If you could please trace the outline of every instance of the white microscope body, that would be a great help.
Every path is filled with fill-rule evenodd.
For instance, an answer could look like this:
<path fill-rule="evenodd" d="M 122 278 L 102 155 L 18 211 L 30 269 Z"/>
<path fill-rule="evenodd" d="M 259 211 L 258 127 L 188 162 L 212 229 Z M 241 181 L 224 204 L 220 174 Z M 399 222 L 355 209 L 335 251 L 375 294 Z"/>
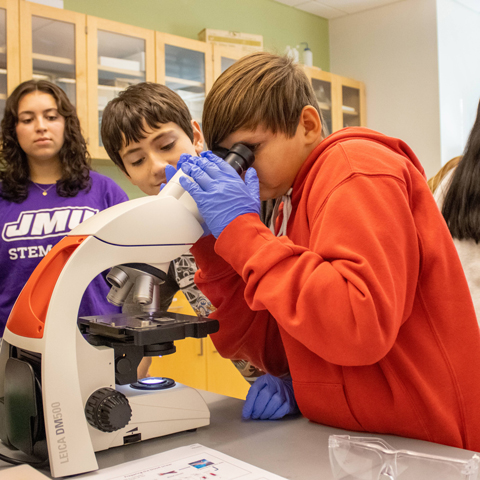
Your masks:
<path fill-rule="evenodd" d="M 35 271 L 19 297 L 8 321 L 0 354 L 0 397 L 5 402 L 0 404 L 1 440 L 18 448 L 33 451 L 32 441 L 22 437 L 22 429 L 15 422 L 17 386 L 22 391 L 29 382 L 33 398 L 40 395 L 41 401 L 37 415 L 44 424 L 46 444 L 52 477 L 60 477 L 98 469 L 95 452 L 124 444 L 208 425 L 210 414 L 204 400 L 196 390 L 182 385 L 159 391 L 139 390 L 127 385 L 115 385 L 115 364 L 114 349 L 108 346 L 90 344 L 81 333 L 77 324 L 77 316 L 83 293 L 92 279 L 100 273 L 116 265 L 132 263 L 152 264 L 166 272 L 171 261 L 187 251 L 203 234 L 202 221 L 194 202 L 178 183 L 179 172 L 157 196 L 145 197 L 120 204 L 99 213 L 78 226 L 45 257 Z M 131 418 L 125 426 L 114 431 L 102 431 L 85 419 L 89 402 L 95 404 L 95 393 L 105 388 L 115 390 L 127 398 L 131 411 Z M 35 378 L 16 386 L 17 366 L 29 370 L 29 362 L 34 364 Z M 113 414 L 106 422 L 118 422 L 115 411 L 124 412 L 128 407 L 118 407 L 113 399 Z M 157 325 L 143 329 L 144 338 L 162 328 Z"/>

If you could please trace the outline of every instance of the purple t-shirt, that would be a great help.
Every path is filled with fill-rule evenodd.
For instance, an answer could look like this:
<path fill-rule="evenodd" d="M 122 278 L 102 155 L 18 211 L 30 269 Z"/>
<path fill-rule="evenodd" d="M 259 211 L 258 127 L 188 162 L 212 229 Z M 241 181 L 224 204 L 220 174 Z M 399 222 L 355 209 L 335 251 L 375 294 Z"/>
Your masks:
<path fill-rule="evenodd" d="M 26 200 L 20 204 L 0 199 L 0 226 L 2 237 L 0 244 L 0 336 L 2 335 L 10 312 L 17 298 L 32 272 L 51 248 L 55 245 L 71 230 L 79 224 L 96 213 L 129 199 L 124 191 L 111 179 L 95 172 L 90 172 L 92 183 L 90 191 L 81 190 L 75 197 L 64 198 L 57 195 L 55 187 L 50 188 L 45 196 L 40 188 L 31 183 L 29 187 L 29 194 Z M 91 283 L 85 292 L 78 315 L 97 315 L 120 312 L 120 309 L 108 303 L 106 297 L 109 291 L 109 286 L 102 275 L 98 275 Z M 44 190 L 51 185 L 40 185 Z"/>

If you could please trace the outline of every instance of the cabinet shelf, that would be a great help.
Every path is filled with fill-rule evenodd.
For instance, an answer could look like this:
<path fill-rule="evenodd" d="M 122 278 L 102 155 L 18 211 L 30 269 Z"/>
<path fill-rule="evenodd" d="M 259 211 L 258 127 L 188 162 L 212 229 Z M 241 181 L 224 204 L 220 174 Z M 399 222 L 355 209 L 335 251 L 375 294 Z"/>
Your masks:
<path fill-rule="evenodd" d="M 44 54 L 36 53 L 32 53 L 32 59 L 34 60 L 38 60 L 48 62 L 65 65 L 74 65 L 75 63 L 73 59 L 69 58 L 62 57 Z"/>
<path fill-rule="evenodd" d="M 165 78 L 165 82 L 175 83 L 180 84 L 186 86 L 200 87 L 204 89 L 205 88 L 205 84 L 199 81 L 190 80 L 182 78 L 167 76 Z"/>
<path fill-rule="evenodd" d="M 33 79 L 38 80 L 45 80 L 49 81 L 50 79 L 50 75 L 41 73 L 33 73 L 32 76 Z"/>
<path fill-rule="evenodd" d="M 124 87 L 119 86 L 103 85 L 97 85 L 97 89 L 100 90 L 110 91 L 115 92 L 120 92 L 124 90 L 126 88 Z"/>
<path fill-rule="evenodd" d="M 98 69 L 99 73 L 102 72 L 114 73 L 122 75 L 130 76 L 134 77 L 143 78 L 145 77 L 145 72 L 140 71 L 136 71 L 118 68 L 113 67 L 109 67 L 101 65 L 98 65 Z"/>
<path fill-rule="evenodd" d="M 76 78 L 59 77 L 58 75 L 64 72 L 57 72 L 37 70 L 32 74 L 32 78 L 38 80 L 45 80 L 57 82 L 67 84 L 76 84 Z"/>
<path fill-rule="evenodd" d="M 342 112 L 344 115 L 357 116 L 359 115 L 358 111 L 354 110 L 351 110 L 350 107 L 344 106 L 342 106 Z"/>

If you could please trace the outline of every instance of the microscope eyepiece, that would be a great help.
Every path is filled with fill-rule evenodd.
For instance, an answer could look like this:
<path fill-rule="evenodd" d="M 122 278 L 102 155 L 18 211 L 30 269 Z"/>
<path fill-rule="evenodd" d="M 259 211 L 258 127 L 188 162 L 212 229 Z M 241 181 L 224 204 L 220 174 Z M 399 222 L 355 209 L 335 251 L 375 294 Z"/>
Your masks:
<path fill-rule="evenodd" d="M 222 147 L 218 147 L 211 152 L 222 158 L 230 165 L 234 168 L 239 175 L 243 174 L 254 162 L 255 156 L 252 150 L 245 145 L 241 143 L 237 143 L 232 146 L 230 150 Z"/>

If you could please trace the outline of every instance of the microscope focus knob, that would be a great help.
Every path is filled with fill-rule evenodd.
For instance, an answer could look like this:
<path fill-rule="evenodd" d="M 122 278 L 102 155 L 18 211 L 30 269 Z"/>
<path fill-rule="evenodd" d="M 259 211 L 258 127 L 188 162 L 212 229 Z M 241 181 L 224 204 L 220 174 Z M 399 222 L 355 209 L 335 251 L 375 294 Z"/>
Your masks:
<path fill-rule="evenodd" d="M 85 408 L 85 414 L 88 422 L 94 427 L 103 432 L 113 432 L 126 426 L 129 422 L 132 415 L 132 411 L 126 396 L 120 392 L 108 387 L 104 387 L 95 391 L 88 399 Z"/>

